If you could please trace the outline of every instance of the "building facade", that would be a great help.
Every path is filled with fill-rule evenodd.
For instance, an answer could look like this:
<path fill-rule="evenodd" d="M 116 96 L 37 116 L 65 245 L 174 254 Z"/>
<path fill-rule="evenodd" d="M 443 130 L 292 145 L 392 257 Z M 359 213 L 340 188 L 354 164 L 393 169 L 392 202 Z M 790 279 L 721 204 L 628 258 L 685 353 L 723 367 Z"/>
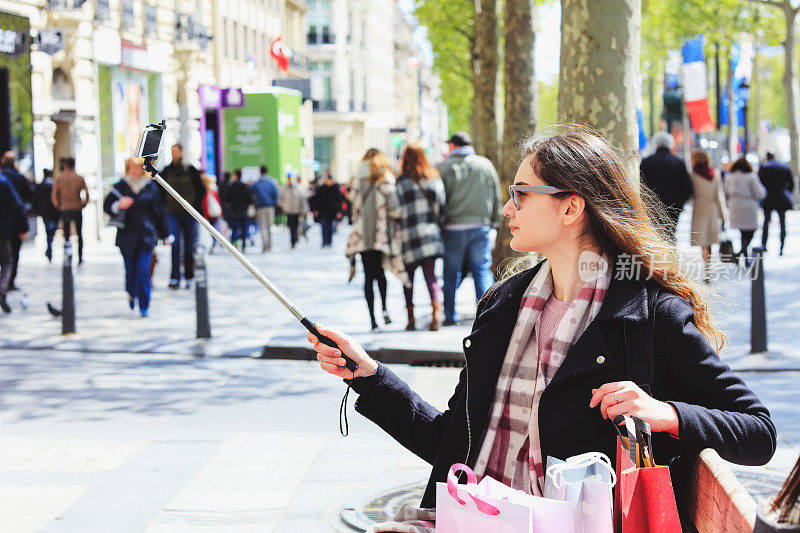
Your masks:
<path fill-rule="evenodd" d="M 400 156 L 403 143 L 410 141 L 440 142 L 446 133 L 446 124 L 442 134 L 440 121 L 429 118 L 431 112 L 441 113 L 444 109 L 433 74 L 420 60 L 421 54 L 414 38 L 414 24 L 393 0 L 310 0 L 308 14 L 308 52 L 310 60 L 311 90 L 314 108 L 314 144 L 319 173 L 329 170 L 338 181 L 347 182 L 353 177 L 364 152 L 371 147 L 377 147 L 395 159 Z M 428 106 L 425 124 L 430 129 L 423 135 L 422 101 Z"/>
<path fill-rule="evenodd" d="M 168 123 L 166 143 L 180 142 L 185 145 L 188 160 L 197 161 L 200 156 L 198 86 L 200 80 L 213 76 L 213 62 L 207 44 L 211 37 L 208 27 L 212 21 L 212 0 L 0 0 L 0 12 L 7 16 L 24 17 L 29 21 L 31 124 L 33 153 L 30 170 L 38 182 L 45 168 L 56 169 L 61 157 L 74 156 L 77 172 L 84 176 L 90 189 L 90 204 L 84 211 L 86 228 L 95 228 L 98 236 L 103 220 L 101 204 L 105 189 L 123 174 L 125 159 L 134 152 L 142 127 L 164 118 Z"/>

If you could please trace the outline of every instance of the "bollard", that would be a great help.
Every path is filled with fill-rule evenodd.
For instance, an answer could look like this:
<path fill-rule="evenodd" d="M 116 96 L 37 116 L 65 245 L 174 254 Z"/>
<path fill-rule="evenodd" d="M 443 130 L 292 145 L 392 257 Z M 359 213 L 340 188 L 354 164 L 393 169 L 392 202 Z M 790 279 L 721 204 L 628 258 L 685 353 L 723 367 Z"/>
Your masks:
<path fill-rule="evenodd" d="M 64 258 L 62 272 L 62 334 L 70 334 L 76 332 L 75 317 L 75 303 L 74 282 L 72 270 L 73 253 L 71 242 L 67 239 L 64 246 Z"/>
<path fill-rule="evenodd" d="M 763 255 L 764 249 L 757 247 L 753 249 L 753 264 L 750 269 L 751 275 L 751 353 L 768 352 L 767 343 L 767 328 L 765 295 L 764 278 Z"/>
<path fill-rule="evenodd" d="M 209 315 L 208 292 L 207 270 L 205 262 L 205 246 L 201 244 L 196 244 L 194 248 L 194 260 L 195 268 L 194 272 L 195 278 L 196 313 L 197 323 L 197 338 L 211 338 L 211 329 Z"/>

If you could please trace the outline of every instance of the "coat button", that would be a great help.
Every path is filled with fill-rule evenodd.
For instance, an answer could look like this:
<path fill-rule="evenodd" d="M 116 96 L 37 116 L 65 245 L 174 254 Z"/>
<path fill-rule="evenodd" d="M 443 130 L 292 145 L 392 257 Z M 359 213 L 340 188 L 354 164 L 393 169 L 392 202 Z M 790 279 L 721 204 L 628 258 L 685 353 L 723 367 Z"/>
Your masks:
<path fill-rule="evenodd" d="M 469 348 L 471 345 L 471 341 L 470 339 L 466 339 L 464 342 L 464 344 L 465 348 Z"/>
<path fill-rule="evenodd" d="M 605 357 L 601 355 L 596 358 L 596 362 L 599 364 L 603 364 L 605 361 Z"/>

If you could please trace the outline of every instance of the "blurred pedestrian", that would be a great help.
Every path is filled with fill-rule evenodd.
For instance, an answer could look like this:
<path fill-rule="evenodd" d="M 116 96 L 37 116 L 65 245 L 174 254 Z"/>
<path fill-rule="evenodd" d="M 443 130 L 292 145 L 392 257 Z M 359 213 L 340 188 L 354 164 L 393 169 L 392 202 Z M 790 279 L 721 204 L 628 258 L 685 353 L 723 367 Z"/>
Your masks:
<path fill-rule="evenodd" d="M 59 213 L 52 201 L 52 192 L 54 185 L 53 171 L 50 169 L 43 169 L 43 180 L 35 186 L 35 211 L 41 217 L 45 227 L 46 239 L 46 248 L 45 255 L 49 261 L 52 261 L 52 243 L 59 224 Z"/>
<path fill-rule="evenodd" d="M 69 240 L 71 236 L 71 227 L 74 225 L 78 240 L 78 265 L 83 263 L 82 210 L 89 202 L 89 192 L 84 178 L 75 172 L 75 159 L 71 157 L 65 157 L 60 160 L 59 168 L 60 172 L 55 179 L 51 195 L 52 203 L 60 212 L 61 222 L 65 240 Z"/>
<path fill-rule="evenodd" d="M 16 154 L 12 151 L 6 151 L 0 159 L 0 172 L 8 181 L 14 189 L 22 204 L 26 219 L 29 215 L 32 205 L 34 193 L 33 184 L 22 174 L 18 170 L 16 162 Z M 9 290 L 19 290 L 15 283 L 18 267 L 19 257 L 22 241 L 17 234 L 11 234 L 12 258 L 12 263 L 11 276 L 9 282 Z"/>
<path fill-rule="evenodd" d="M 446 202 L 446 223 L 443 234 L 444 252 L 444 293 L 445 325 L 456 324 L 455 294 L 462 276 L 462 265 L 467 262 L 474 281 L 476 301 L 480 301 L 486 291 L 495 282 L 491 270 L 493 241 L 499 224 L 502 199 L 497 172 L 490 160 L 475 153 L 470 135 L 465 132 L 457 132 L 448 140 L 450 152 L 447 159 L 438 166 L 445 190 Z"/>
<path fill-rule="evenodd" d="M 741 157 L 733 163 L 724 183 L 724 190 L 730 213 L 730 228 L 739 229 L 741 234 L 741 248 L 737 256 L 744 258 L 745 264 L 749 264 L 749 258 L 748 249 L 758 225 L 757 217 L 759 201 L 765 198 L 767 194 L 765 187 L 761 184 L 752 167 L 745 157 Z"/>
<path fill-rule="evenodd" d="M 674 136 L 662 130 L 654 135 L 651 142 L 657 147 L 655 153 L 643 159 L 640 166 L 641 180 L 648 188 L 652 190 L 665 206 L 669 217 L 670 226 L 666 230 L 668 235 L 674 242 L 677 226 L 677 222 L 686 202 L 692 195 L 692 181 L 687 170 L 685 162 L 670 152 L 675 144 Z"/>
<path fill-rule="evenodd" d="M 287 223 L 290 233 L 291 248 L 294 248 L 299 240 L 298 229 L 300 221 L 300 216 L 304 217 L 308 210 L 308 196 L 305 188 L 300 183 L 295 183 L 295 179 L 291 173 L 287 175 L 287 184 L 280 189 L 278 203 L 281 209 L 287 215 Z"/>
<path fill-rule="evenodd" d="M 161 195 L 165 211 L 165 218 L 167 226 L 172 237 L 171 266 L 170 280 L 168 285 L 170 289 L 179 289 L 182 277 L 187 289 L 191 287 L 194 275 L 194 258 L 193 254 L 198 235 L 198 225 L 192 216 L 170 195 L 161 189 Z M 183 160 L 184 153 L 181 145 L 177 143 L 171 147 L 172 161 L 161 173 L 164 180 L 177 191 L 179 195 L 197 210 L 201 210 L 206 190 L 202 182 L 199 170 L 190 164 L 185 164 Z"/>
<path fill-rule="evenodd" d="M 203 215 L 212 225 L 219 232 L 224 235 L 225 233 L 224 220 L 222 216 L 222 204 L 219 194 L 215 176 L 206 173 L 202 173 L 201 178 L 206 189 L 206 192 L 202 203 L 203 211 Z M 209 254 L 212 253 L 217 241 L 212 236 Z"/>
<path fill-rule="evenodd" d="M 23 204 L 12 183 L 5 177 L 5 173 L 0 173 L 0 307 L 6 313 L 10 313 L 11 309 L 6 300 L 7 294 L 10 289 L 13 267 L 13 241 L 23 241 L 27 235 L 28 227 Z"/>
<path fill-rule="evenodd" d="M 322 184 L 318 185 L 313 196 L 309 201 L 313 216 L 318 219 L 321 226 L 322 234 L 322 247 L 332 247 L 333 226 L 335 221 L 342 219 L 342 204 L 343 200 L 338 185 L 334 183 L 333 177 L 327 172 L 325 180 Z"/>
<path fill-rule="evenodd" d="M 159 238 L 166 238 L 170 236 L 166 222 L 160 190 L 143 171 L 143 160 L 131 158 L 125 161 L 125 176 L 113 185 L 112 189 L 104 200 L 104 211 L 112 217 L 118 217 L 120 213 L 124 213 L 117 228 L 116 245 L 120 250 L 123 257 L 125 272 L 125 289 L 128 295 L 128 303 L 131 310 L 135 309 L 137 301 L 142 318 L 148 316 L 151 296 L 151 281 L 150 270 L 153 253 Z"/>
<path fill-rule="evenodd" d="M 260 178 L 251 185 L 252 190 L 255 198 L 255 204 L 257 221 L 262 243 L 262 253 L 271 249 L 271 229 L 275 216 L 275 207 L 277 203 L 279 191 L 277 181 L 269 175 L 267 166 L 263 165 L 260 168 Z"/>
<path fill-rule="evenodd" d="M 225 193 L 223 197 L 223 202 L 228 205 L 229 211 L 228 222 L 231 228 L 231 242 L 237 247 L 237 241 L 241 240 L 241 250 L 245 252 L 247 240 L 248 210 L 254 202 L 253 194 L 248 186 L 242 182 L 242 173 L 241 169 L 236 169 L 233 174 L 232 180 L 225 189 Z"/>
<path fill-rule="evenodd" d="M 415 330 L 415 320 L 413 298 L 413 288 L 414 274 L 418 266 L 422 271 L 430 297 L 432 309 L 432 319 L 428 329 L 432 331 L 438 330 L 442 323 L 442 291 L 434 270 L 436 259 L 443 256 L 444 250 L 440 225 L 445 210 L 445 193 L 444 186 L 437 170 L 430 165 L 423 149 L 420 145 L 412 144 L 405 149 L 402 160 L 402 172 L 397 181 L 396 187 L 402 213 L 401 218 L 401 238 L 404 264 L 410 283 L 404 290 L 408 319 L 407 330 Z"/>
<path fill-rule="evenodd" d="M 777 211 L 780 225 L 780 250 L 779 255 L 783 255 L 786 233 L 785 212 L 793 207 L 793 199 L 794 181 L 789 166 L 778 161 L 771 152 L 766 152 L 766 159 L 760 166 L 758 172 L 759 179 L 766 189 L 767 195 L 762 204 L 764 212 L 764 222 L 762 228 L 762 247 L 766 251 L 769 228 L 772 212 Z"/>
<path fill-rule="evenodd" d="M 719 244 L 719 226 L 727 217 L 727 211 L 724 198 L 721 179 L 711 166 L 708 154 L 703 151 L 699 150 L 692 153 L 692 170 L 691 177 L 693 188 L 693 204 L 691 228 L 691 239 L 692 245 L 701 247 L 705 268 L 704 280 L 706 284 L 710 283 L 710 261 L 712 245 Z"/>
<path fill-rule="evenodd" d="M 396 192 L 395 181 L 388 158 L 379 150 L 372 148 L 366 152 L 358 169 L 352 193 L 354 220 L 352 230 L 347 242 L 346 255 L 351 258 L 360 253 L 365 277 L 364 294 L 370 316 L 372 332 L 379 331 L 374 310 L 374 285 L 377 281 L 381 301 L 383 322 L 387 325 L 391 323 L 387 308 L 387 282 L 384 270 L 389 269 L 399 274 L 397 263 L 400 259 L 401 247 L 399 240 L 399 233 L 392 219 L 399 219 L 401 212 Z"/>

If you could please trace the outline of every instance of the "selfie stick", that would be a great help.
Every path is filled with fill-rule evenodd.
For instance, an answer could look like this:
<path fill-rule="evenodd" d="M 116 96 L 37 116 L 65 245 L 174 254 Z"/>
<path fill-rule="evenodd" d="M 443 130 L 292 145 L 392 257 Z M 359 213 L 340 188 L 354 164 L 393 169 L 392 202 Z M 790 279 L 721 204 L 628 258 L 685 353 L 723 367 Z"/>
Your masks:
<path fill-rule="evenodd" d="M 235 257 L 244 268 L 269 291 L 283 305 L 298 319 L 303 326 L 324 344 L 341 350 L 334 341 L 319 333 L 314 324 L 265 276 L 237 249 L 220 233 L 176 191 L 162 178 L 153 163 L 158 157 L 145 157 L 143 166 L 160 185 L 231 254 Z M 342 353 L 341 357 L 345 360 L 345 367 L 353 373 L 359 365 Z"/>

